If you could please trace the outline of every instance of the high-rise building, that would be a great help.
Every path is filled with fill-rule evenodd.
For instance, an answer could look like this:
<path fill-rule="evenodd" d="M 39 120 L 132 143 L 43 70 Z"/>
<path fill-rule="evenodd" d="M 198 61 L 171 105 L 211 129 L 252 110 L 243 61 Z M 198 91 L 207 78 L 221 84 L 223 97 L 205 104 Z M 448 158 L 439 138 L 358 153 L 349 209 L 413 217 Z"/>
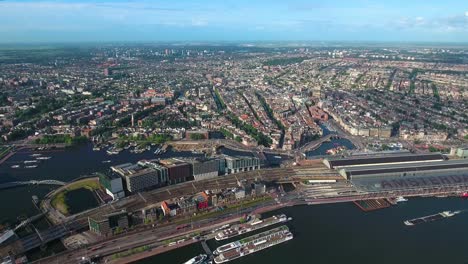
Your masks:
<path fill-rule="evenodd" d="M 99 173 L 99 180 L 102 186 L 106 189 L 106 193 L 110 195 L 114 200 L 119 199 L 125 197 L 125 195 L 122 182 L 122 178 L 114 173 L 110 172 L 111 173 L 102 174 L 104 173 Z"/>
<path fill-rule="evenodd" d="M 226 159 L 226 168 L 225 170 L 226 174 L 229 174 L 241 172 L 256 170 L 260 169 L 260 161 L 259 159 L 255 157 L 241 156 L 226 156 L 225 161 Z"/>
<path fill-rule="evenodd" d="M 116 173 L 122 177 L 125 183 L 126 191 L 132 192 L 136 192 L 153 188 L 162 186 L 167 185 L 167 170 L 161 166 L 157 166 L 157 164 L 153 164 L 149 165 L 150 162 L 145 161 L 141 161 L 137 164 L 127 163 L 111 167 L 112 171 Z"/>
<path fill-rule="evenodd" d="M 94 232 L 100 235 L 110 235 L 115 233 L 119 229 L 123 230 L 128 228 L 129 226 L 128 213 L 124 210 L 118 211 L 107 215 L 103 215 L 97 218 L 93 218 L 89 217 L 88 218 L 89 229 Z"/>
<path fill-rule="evenodd" d="M 163 166 L 167 168 L 168 172 L 169 180 L 169 184 L 175 184 L 194 179 L 192 177 L 191 167 L 189 163 L 180 160 L 174 159 L 168 159 L 166 160 L 161 160 L 160 162 Z"/>
<path fill-rule="evenodd" d="M 219 164 L 221 161 L 220 159 L 211 159 L 209 160 L 204 160 L 200 161 L 198 160 L 191 162 L 192 166 L 192 174 L 194 178 L 195 181 L 203 180 L 217 177 L 219 174 L 219 169 L 220 165 Z M 223 160 L 222 160 L 223 163 L 225 161 Z"/>

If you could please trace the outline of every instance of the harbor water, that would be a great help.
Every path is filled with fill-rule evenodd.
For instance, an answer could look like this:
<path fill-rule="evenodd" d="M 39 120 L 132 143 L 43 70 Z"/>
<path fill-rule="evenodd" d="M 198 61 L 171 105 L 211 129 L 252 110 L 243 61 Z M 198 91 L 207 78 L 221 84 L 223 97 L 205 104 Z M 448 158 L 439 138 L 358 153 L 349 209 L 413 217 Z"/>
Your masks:
<path fill-rule="evenodd" d="M 370 212 L 363 212 L 352 203 L 292 207 L 265 214 L 263 217 L 283 213 L 294 218 L 287 224 L 294 235 L 294 239 L 281 244 L 229 262 L 233 264 L 249 264 L 268 263 L 272 264 L 297 263 L 337 264 L 348 263 L 372 264 L 379 263 L 423 263 L 446 264 L 468 263 L 468 252 L 466 248 L 468 241 L 468 230 L 466 226 L 468 219 L 468 211 L 452 217 L 429 223 L 413 226 L 406 226 L 402 221 L 418 217 L 428 215 L 447 210 L 468 210 L 468 200 L 460 198 L 414 198 L 405 203 L 401 203 L 386 209 Z M 198 243 L 186 247 L 136 262 L 140 264 L 165 263 L 181 263 L 203 252 L 202 246 Z M 219 242 L 211 239 L 208 244 L 212 250 L 219 246 L 243 237 L 236 238 Z"/>
<path fill-rule="evenodd" d="M 110 166 L 130 162 L 136 162 L 143 159 L 149 159 L 175 157 L 202 156 L 202 154 L 196 154 L 189 152 L 168 152 L 157 156 L 151 151 L 146 151 L 139 154 L 131 153 L 127 149 L 116 155 L 107 155 L 105 150 L 97 151 L 92 151 L 92 144 L 88 144 L 62 150 L 38 151 L 27 150 L 22 150 L 0 165 L 0 183 L 16 181 L 43 180 L 56 180 L 66 182 L 97 172 L 102 172 L 108 170 Z M 0 206 L 0 225 L 13 224 L 17 223 L 18 216 L 25 217 L 29 217 L 39 213 L 32 202 L 32 196 L 35 195 L 40 199 L 58 186 L 51 185 L 32 185 L 0 190 L 0 201 L 15 201 L 11 203 L 3 202 Z M 89 198 L 89 194 L 83 193 L 78 195 L 77 201 L 69 200 L 79 212 L 81 207 L 88 208 L 95 205 L 95 201 Z M 34 153 L 39 153 L 45 157 L 51 157 L 47 160 L 42 160 L 37 163 L 37 168 L 24 168 L 24 161 L 31 160 L 35 160 Z M 21 168 L 11 168 L 15 165 L 21 165 Z"/>

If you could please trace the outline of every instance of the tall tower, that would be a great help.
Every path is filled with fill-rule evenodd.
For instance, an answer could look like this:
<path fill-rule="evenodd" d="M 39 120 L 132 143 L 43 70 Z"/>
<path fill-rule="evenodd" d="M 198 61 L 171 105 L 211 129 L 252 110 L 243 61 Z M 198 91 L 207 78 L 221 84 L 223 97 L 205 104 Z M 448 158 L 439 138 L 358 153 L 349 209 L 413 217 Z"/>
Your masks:
<path fill-rule="evenodd" d="M 134 116 L 132 113 L 131 118 L 131 126 L 134 127 Z"/>

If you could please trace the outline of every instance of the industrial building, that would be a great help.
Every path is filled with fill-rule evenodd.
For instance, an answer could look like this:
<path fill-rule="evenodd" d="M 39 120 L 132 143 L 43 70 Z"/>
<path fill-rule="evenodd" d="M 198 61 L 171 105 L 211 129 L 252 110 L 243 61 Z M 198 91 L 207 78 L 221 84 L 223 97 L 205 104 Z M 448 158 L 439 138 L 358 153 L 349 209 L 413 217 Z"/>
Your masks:
<path fill-rule="evenodd" d="M 358 190 L 368 192 L 376 192 L 409 189 L 434 188 L 442 186 L 455 186 L 464 184 L 468 185 L 468 160 L 447 160 L 445 156 L 439 153 L 417 154 L 396 152 L 398 153 L 393 153 L 360 155 L 343 158 L 330 158 L 323 161 L 328 168 L 334 169 L 344 178 L 352 183 Z"/>
<path fill-rule="evenodd" d="M 384 155 L 374 154 L 354 156 L 343 158 L 330 158 L 324 159 L 323 163 L 330 169 L 338 169 L 344 167 L 353 167 L 375 165 L 381 165 L 400 164 L 407 163 L 405 164 L 420 162 L 430 162 L 443 161 L 446 159 L 445 156 L 439 153 L 419 154 L 405 153 L 401 153 L 397 152 L 392 154 L 382 154 Z"/>
<path fill-rule="evenodd" d="M 119 175 L 117 175 L 111 172 L 106 174 L 100 173 L 98 174 L 101 185 L 106 189 L 106 193 L 110 195 L 114 200 L 119 199 L 125 197 L 125 193 L 123 188 L 122 179 Z"/>
<path fill-rule="evenodd" d="M 345 167 L 338 170 L 342 176 L 349 180 L 357 180 L 369 178 L 405 178 L 409 177 L 442 176 L 450 175 L 451 176 L 459 176 L 468 175 L 468 160 L 446 160 L 448 161 L 427 162 L 405 163 L 399 164 L 377 165 L 354 167 Z"/>
<path fill-rule="evenodd" d="M 110 235 L 116 232 L 118 229 L 123 230 L 128 228 L 129 226 L 128 213 L 124 210 L 116 212 L 110 214 L 104 215 L 98 218 L 94 218 L 88 217 L 88 222 L 90 230 L 100 235 Z"/>

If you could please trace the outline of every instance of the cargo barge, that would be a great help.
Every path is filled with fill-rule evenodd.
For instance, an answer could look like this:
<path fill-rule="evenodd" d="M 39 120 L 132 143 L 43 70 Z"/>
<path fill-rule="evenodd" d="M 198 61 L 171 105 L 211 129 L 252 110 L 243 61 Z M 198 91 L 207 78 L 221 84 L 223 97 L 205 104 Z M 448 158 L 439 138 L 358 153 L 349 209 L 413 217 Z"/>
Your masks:
<path fill-rule="evenodd" d="M 250 223 L 238 225 L 222 231 L 218 232 L 215 237 L 216 240 L 219 241 L 231 238 L 240 235 L 260 229 L 266 227 L 279 223 L 283 223 L 288 221 L 293 218 L 288 217 L 284 214 L 280 214 L 282 215 L 277 215 L 261 220 L 258 219 L 254 220 Z"/>
<path fill-rule="evenodd" d="M 460 213 L 462 211 L 444 211 L 439 213 L 431 215 L 413 219 L 404 221 L 404 224 L 408 226 L 411 226 L 423 223 L 430 222 L 443 219 L 444 218 L 451 217 L 455 215 Z"/>
<path fill-rule="evenodd" d="M 287 226 L 281 226 L 252 236 L 251 236 L 217 248 L 216 252 L 214 253 L 218 255 L 213 259 L 216 264 L 223 263 L 248 255 L 259 251 L 279 244 L 290 240 L 294 237 Z"/>

